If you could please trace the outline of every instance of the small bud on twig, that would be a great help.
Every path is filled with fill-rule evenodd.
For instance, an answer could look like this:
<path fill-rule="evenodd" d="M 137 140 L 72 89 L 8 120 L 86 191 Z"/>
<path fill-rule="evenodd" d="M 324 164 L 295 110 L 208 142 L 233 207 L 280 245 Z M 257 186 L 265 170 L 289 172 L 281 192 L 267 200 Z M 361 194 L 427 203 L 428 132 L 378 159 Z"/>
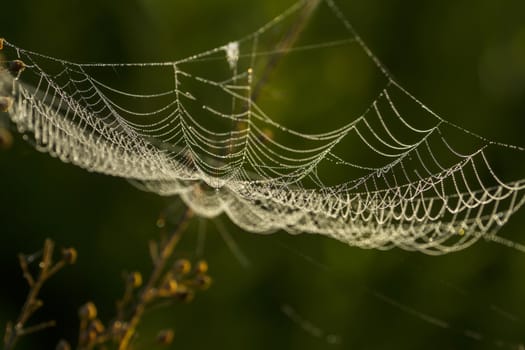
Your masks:
<path fill-rule="evenodd" d="M 129 278 L 129 282 L 133 288 L 137 288 L 141 286 L 143 282 L 142 276 L 140 272 L 134 272 L 130 274 L 128 278 Z"/>
<path fill-rule="evenodd" d="M 173 342 L 174 336 L 174 331 L 170 329 L 165 329 L 167 330 L 161 330 L 158 334 L 156 339 L 159 345 L 169 345 Z"/>
<path fill-rule="evenodd" d="M 206 275 L 197 275 L 194 279 L 195 286 L 200 289 L 202 290 L 206 290 L 207 289 L 211 286 L 212 282 L 212 280 L 210 276 Z"/>
<path fill-rule="evenodd" d="M 188 303 L 192 301 L 194 299 L 195 293 L 191 290 L 184 286 L 179 286 L 174 296 L 179 300 L 183 302 Z"/>
<path fill-rule="evenodd" d="M 206 261 L 202 260 L 201 260 L 199 261 L 198 261 L 195 267 L 195 272 L 198 274 L 203 274 L 207 272 L 208 270 L 208 265 Z"/>
<path fill-rule="evenodd" d="M 78 255 L 78 254 L 75 248 L 67 248 L 62 250 L 62 257 L 65 262 L 69 264 L 73 264 L 76 262 Z"/>
<path fill-rule="evenodd" d="M 79 309 L 79 318 L 82 320 L 92 320 L 96 318 L 97 314 L 97 309 L 94 303 L 93 302 L 89 302 L 85 304 Z"/>
<path fill-rule="evenodd" d="M 173 296 L 176 292 L 178 288 L 178 283 L 173 279 L 168 279 L 162 286 L 159 290 L 159 296 L 164 297 L 168 297 Z"/>
<path fill-rule="evenodd" d="M 180 259 L 175 262 L 174 267 L 175 272 L 182 275 L 188 274 L 191 270 L 191 264 L 189 260 L 185 259 Z"/>

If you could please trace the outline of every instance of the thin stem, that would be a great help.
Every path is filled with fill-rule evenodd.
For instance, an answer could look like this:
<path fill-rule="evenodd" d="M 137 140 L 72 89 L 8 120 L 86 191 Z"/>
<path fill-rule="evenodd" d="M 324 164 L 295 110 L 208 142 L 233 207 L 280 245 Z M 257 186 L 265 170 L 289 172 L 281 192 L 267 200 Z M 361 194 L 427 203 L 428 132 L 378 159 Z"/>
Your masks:
<path fill-rule="evenodd" d="M 321 0 L 307 0 L 301 13 L 297 19 L 286 33 L 275 49 L 276 53 L 269 58 L 262 72 L 261 77 L 254 88 L 250 99 L 255 102 L 258 98 L 263 88 L 267 83 L 271 75 L 290 48 L 292 48 L 301 35 L 318 6 L 321 2 Z"/>
<path fill-rule="evenodd" d="M 169 259 L 172 255 L 175 247 L 180 240 L 182 234 L 185 230 L 193 213 L 190 208 L 186 208 L 181 219 L 179 220 L 178 225 L 162 248 L 158 258 L 155 262 L 153 271 L 146 285 L 141 292 L 139 299 L 134 309 L 128 326 L 119 344 L 119 350 L 123 350 L 128 349 L 131 340 L 142 317 L 148 302 L 157 283 Z"/>
<path fill-rule="evenodd" d="M 251 88 L 252 83 L 251 80 L 252 78 L 251 69 L 249 75 L 249 83 L 250 89 L 248 93 L 249 100 L 246 107 L 247 109 L 251 108 L 252 104 L 256 103 L 263 89 L 268 83 L 272 74 L 282 60 L 288 52 L 294 45 L 306 27 L 310 19 L 321 2 L 323 0 L 304 0 L 305 4 L 299 16 L 275 47 L 275 53 L 268 58 L 263 68 L 259 79 L 253 88 Z M 231 153 L 233 150 L 233 140 L 231 140 L 229 148 Z M 232 131 L 235 126 L 235 121 L 232 120 Z M 237 121 L 237 125 L 241 125 L 244 121 Z"/>
<path fill-rule="evenodd" d="M 23 255 L 19 255 L 20 264 L 25 278 L 30 286 L 30 290 L 28 294 L 19 316 L 15 324 L 8 332 L 5 339 L 5 349 L 8 350 L 13 349 L 18 339 L 23 335 L 31 331 L 37 330 L 43 327 L 46 328 L 51 326 L 51 323 L 46 323 L 32 327 L 28 329 L 24 329 L 25 324 L 30 317 L 42 306 L 42 302 L 37 297 L 43 285 L 48 278 L 58 270 L 52 268 L 52 258 L 54 248 L 54 244 L 50 239 L 46 239 L 44 246 L 43 254 L 41 262 L 39 264 L 40 269 L 41 269 L 37 280 L 35 281 L 29 272 L 26 259 Z M 51 273 L 49 273 L 51 268 Z"/>
<path fill-rule="evenodd" d="M 19 333 L 20 336 L 29 334 L 41 331 L 48 328 L 55 327 L 56 325 L 56 321 L 46 321 L 48 322 L 41 323 L 37 325 L 26 328 Z"/>

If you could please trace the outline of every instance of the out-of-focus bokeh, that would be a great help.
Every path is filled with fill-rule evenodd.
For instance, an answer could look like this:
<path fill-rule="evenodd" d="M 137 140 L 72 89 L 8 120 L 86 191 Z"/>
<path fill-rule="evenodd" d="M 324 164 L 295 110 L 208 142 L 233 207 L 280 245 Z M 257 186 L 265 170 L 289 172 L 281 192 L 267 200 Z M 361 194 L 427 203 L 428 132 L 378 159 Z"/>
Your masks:
<path fill-rule="evenodd" d="M 192 303 L 148 312 L 139 331 L 138 342 L 148 349 L 157 329 L 173 326 L 176 334 L 173 348 L 284 349 L 518 349 L 525 341 L 525 254 L 484 240 L 464 251 L 436 258 L 394 249 L 386 252 L 359 250 L 320 236 L 304 235 L 290 236 L 282 232 L 266 236 L 244 233 L 224 217 L 218 218 L 240 250 L 232 253 L 231 242 L 220 234 L 214 221 L 195 219 L 176 254 L 192 257 L 201 246 L 215 284 Z M 15 134 L 10 150 L 0 150 L 0 326 L 17 315 L 25 296 L 26 286 L 18 267 L 16 253 L 37 251 L 48 236 L 60 245 L 77 247 L 79 254 L 78 264 L 60 273 L 43 290 L 44 307 L 38 314 L 41 319 L 57 319 L 57 328 L 21 340 L 20 349 L 53 348 L 60 336 L 75 340 L 77 327 L 77 307 L 89 300 L 97 302 L 102 318 L 110 318 L 123 288 L 122 271 L 139 270 L 146 274 L 150 269 L 147 241 L 158 237 L 157 216 L 168 207 L 176 215 L 179 203 L 177 198 L 162 198 L 136 189 L 123 180 L 90 173 L 39 153 Z M 525 2 L 520 0 L 452 1 L 374 1 L 339 1 L 343 11 L 362 37 L 400 83 L 444 118 L 496 141 L 524 146 L 525 82 Z M 246 35 L 291 5 L 292 1 L 188 0 L 48 1 L 22 0 L 1 3 L 0 36 L 23 48 L 78 62 L 139 62 L 172 60 L 186 57 Z M 314 113 L 310 102 L 316 96 L 322 104 L 334 97 L 333 110 L 343 110 L 349 102 L 366 105 L 377 81 L 374 72 L 339 57 L 317 68 L 314 55 L 300 53 L 294 58 L 313 70 L 300 72 L 286 69 L 286 57 L 262 98 L 272 111 L 287 113 L 271 115 L 283 124 L 314 132 L 338 121 Z M 349 88 L 336 95 L 323 89 L 301 101 L 301 89 L 309 74 L 322 74 Z M 492 154 L 501 174 L 515 179 L 525 175 L 524 167 L 505 154 Z M 521 211 L 499 232 L 512 241 L 524 243 L 525 212 Z M 329 27 L 334 17 L 317 18 Z M 279 99 L 287 100 L 294 97 L 294 105 L 279 104 Z M 241 263 L 236 255 L 243 254 L 250 264 Z M 303 86 L 311 95 L 316 86 Z"/>

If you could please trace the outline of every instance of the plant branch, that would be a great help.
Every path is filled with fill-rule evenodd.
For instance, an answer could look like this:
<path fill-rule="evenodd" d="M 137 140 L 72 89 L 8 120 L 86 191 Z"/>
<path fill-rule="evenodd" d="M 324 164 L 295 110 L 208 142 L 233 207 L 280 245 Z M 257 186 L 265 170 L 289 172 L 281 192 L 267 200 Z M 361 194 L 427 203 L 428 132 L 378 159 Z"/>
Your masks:
<path fill-rule="evenodd" d="M 271 75 L 284 57 L 290 48 L 292 48 L 306 27 L 308 23 L 321 1 L 322 0 L 305 0 L 304 8 L 297 19 L 283 37 L 276 47 L 276 53 L 271 56 L 264 67 L 261 76 L 253 90 L 251 97 L 251 100 L 255 102 L 258 98 L 263 88 L 267 83 Z"/>
<path fill-rule="evenodd" d="M 128 325 L 119 343 L 119 350 L 124 350 L 128 348 L 133 336 L 145 310 L 146 306 L 154 294 L 156 286 L 162 274 L 169 259 L 172 255 L 175 247 L 180 240 L 182 234 L 185 230 L 193 213 L 190 208 L 186 208 L 177 226 L 167 241 L 162 247 L 157 259 L 154 262 L 154 269 L 147 283 L 141 293 L 138 301 L 134 308 Z"/>
<path fill-rule="evenodd" d="M 50 321 L 42 323 L 26 328 L 25 325 L 29 319 L 44 303 L 38 297 L 41 289 L 47 280 L 66 265 L 74 263 L 76 259 L 76 251 L 72 248 L 66 249 L 62 251 L 62 259 L 53 265 L 53 255 L 55 246 L 52 240 L 46 238 L 42 254 L 42 258 L 38 265 L 39 271 L 37 279 L 30 273 L 29 266 L 33 259 L 23 254 L 19 254 L 19 261 L 23 274 L 30 288 L 28 295 L 19 315 L 14 325 L 8 322 L 4 339 L 4 349 L 9 350 L 13 349 L 16 343 L 21 336 L 36 332 L 56 325 L 54 321 Z"/>

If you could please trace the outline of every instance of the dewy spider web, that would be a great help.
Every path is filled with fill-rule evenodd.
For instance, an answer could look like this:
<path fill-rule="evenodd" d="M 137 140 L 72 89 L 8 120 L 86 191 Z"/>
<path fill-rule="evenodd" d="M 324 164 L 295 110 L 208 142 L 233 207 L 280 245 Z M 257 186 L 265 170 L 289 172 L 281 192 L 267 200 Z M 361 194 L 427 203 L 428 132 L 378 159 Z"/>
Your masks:
<path fill-rule="evenodd" d="M 16 126 L 39 150 L 88 170 L 128 179 L 142 189 L 164 195 L 179 195 L 195 212 L 205 217 L 214 217 L 224 212 L 240 227 L 250 232 L 267 233 L 282 229 L 292 233 L 318 233 L 359 247 L 385 249 L 396 247 L 432 254 L 440 254 L 463 249 L 482 237 L 524 249 L 519 245 L 495 236 L 496 231 L 524 204 L 525 178 L 511 183 L 498 178 L 487 156 L 488 148 L 498 148 L 523 156 L 523 148 L 492 142 L 446 121 L 434 113 L 398 84 L 355 32 L 332 0 L 320 1 L 319 5 L 336 20 L 344 37 L 315 44 L 296 46 L 264 46 L 287 21 L 302 15 L 305 8 L 312 5 L 311 1 L 300 1 L 248 37 L 175 62 L 132 64 L 77 64 L 22 49 L 4 40 L 8 68 L 1 72 L 0 91 L 14 100 L 8 114 Z M 309 134 L 293 130 L 272 119 L 258 99 L 265 72 L 262 62 L 276 55 L 307 51 L 324 53 L 334 47 L 350 48 L 363 54 L 385 81 L 376 96 L 356 119 L 329 132 Z M 146 92 L 130 88 L 113 73 L 117 70 L 137 74 L 144 72 L 155 79 L 156 85 Z M 475 147 L 467 152 L 457 149 L 453 143 L 455 137 L 471 139 Z M 373 154 L 373 165 L 350 160 L 353 154 Z M 346 180 L 331 183 L 331 169 L 346 173 Z M 17 70 L 14 58 L 25 63 L 24 72 Z"/>

